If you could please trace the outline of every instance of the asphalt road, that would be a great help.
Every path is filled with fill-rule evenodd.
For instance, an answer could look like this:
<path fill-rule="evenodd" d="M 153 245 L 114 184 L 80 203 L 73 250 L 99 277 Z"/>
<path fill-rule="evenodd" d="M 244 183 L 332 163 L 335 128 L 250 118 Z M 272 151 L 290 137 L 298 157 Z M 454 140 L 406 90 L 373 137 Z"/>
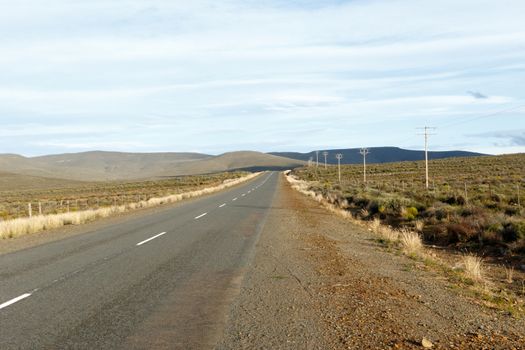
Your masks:
<path fill-rule="evenodd" d="M 267 173 L 238 187 L 216 194 L 188 201 L 174 208 L 168 208 L 144 217 L 134 218 L 94 231 L 24 250 L 0 256 L 0 349 L 197 349 L 212 348 L 221 336 L 229 308 L 237 295 L 244 272 L 252 257 L 258 237 L 272 203 L 278 180 L 278 173 Z"/>

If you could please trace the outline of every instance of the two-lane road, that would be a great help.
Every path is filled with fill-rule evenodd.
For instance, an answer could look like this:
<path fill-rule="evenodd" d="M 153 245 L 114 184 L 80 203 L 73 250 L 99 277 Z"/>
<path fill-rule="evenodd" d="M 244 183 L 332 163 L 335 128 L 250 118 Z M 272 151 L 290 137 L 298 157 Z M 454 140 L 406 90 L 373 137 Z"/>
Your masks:
<path fill-rule="evenodd" d="M 238 290 L 245 269 L 249 262 L 266 216 L 271 206 L 278 179 L 277 173 L 268 173 L 235 188 L 216 194 L 188 201 L 173 208 L 168 208 L 144 217 L 129 219 L 123 223 L 32 248 L 0 256 L 0 349 L 58 349 L 71 348 L 94 349 L 136 348 L 143 349 L 167 348 L 193 349 L 212 348 L 221 334 L 229 307 Z"/>

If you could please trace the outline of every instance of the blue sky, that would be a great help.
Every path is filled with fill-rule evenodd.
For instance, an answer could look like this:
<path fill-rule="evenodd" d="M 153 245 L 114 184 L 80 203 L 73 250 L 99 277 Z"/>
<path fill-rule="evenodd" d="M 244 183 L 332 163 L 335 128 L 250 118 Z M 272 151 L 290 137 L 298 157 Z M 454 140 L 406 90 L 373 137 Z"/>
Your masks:
<path fill-rule="evenodd" d="M 415 129 L 426 125 L 438 127 L 430 142 L 433 150 L 463 149 L 491 153 L 525 152 L 525 2 L 521 0 L 365 1 L 264 0 L 226 1 L 129 0 L 22 0 L 1 6 L 0 25 L 0 152 L 33 155 L 91 150 L 148 151 L 193 151 L 216 154 L 232 150 L 290 151 L 386 145 L 420 149 L 423 141 Z"/>

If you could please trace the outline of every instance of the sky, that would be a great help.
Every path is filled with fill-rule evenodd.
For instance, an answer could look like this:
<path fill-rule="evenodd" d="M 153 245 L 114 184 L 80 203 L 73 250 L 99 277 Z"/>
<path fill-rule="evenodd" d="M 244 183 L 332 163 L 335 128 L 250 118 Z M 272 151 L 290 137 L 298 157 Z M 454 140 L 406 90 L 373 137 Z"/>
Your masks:
<path fill-rule="evenodd" d="M 436 127 L 430 139 L 430 150 L 460 149 L 495 154 L 525 152 L 525 2 L 521 0 L 449 0 L 431 1 L 409 0 L 191 0 L 21 0 L 14 2 L 4 0 L 0 16 L 0 153 L 16 153 L 28 156 L 95 150 L 138 152 L 188 151 L 215 154 L 236 150 L 277 151 L 309 151 L 318 149 L 387 146 L 421 149 L 424 143 L 418 127 Z"/>

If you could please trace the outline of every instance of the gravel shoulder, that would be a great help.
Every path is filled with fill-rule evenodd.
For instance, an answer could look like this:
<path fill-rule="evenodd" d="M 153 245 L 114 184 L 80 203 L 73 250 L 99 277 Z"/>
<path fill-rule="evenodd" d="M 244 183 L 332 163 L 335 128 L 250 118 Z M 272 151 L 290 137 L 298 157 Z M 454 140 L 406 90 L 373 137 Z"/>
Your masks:
<path fill-rule="evenodd" d="M 420 349 L 424 338 L 430 341 L 435 349 L 525 349 L 525 320 L 514 318 L 507 313 L 490 309 L 458 293 L 446 279 L 438 274 L 427 270 L 417 262 L 388 250 L 378 244 L 369 232 L 325 210 L 314 201 L 296 192 L 281 178 L 278 192 L 260 239 L 253 262 L 243 281 L 240 294 L 230 312 L 227 329 L 217 349 Z"/>

